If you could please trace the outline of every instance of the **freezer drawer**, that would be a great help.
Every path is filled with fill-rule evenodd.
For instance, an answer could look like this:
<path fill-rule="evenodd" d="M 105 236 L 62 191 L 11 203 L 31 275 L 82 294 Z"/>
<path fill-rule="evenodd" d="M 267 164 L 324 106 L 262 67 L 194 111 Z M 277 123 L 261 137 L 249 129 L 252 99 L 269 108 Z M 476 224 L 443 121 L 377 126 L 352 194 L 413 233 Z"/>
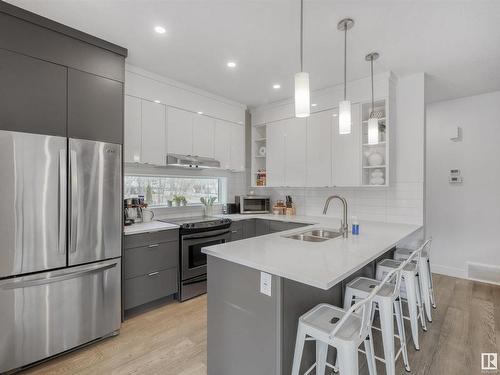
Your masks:
<path fill-rule="evenodd" d="M 0 373 L 35 362 L 107 335 L 119 329 L 121 320 L 121 302 L 120 295 L 121 266 L 119 258 L 107 261 L 55 271 L 8 279 L 0 281 Z"/>
<path fill-rule="evenodd" d="M 74 265 L 117 257 L 121 255 L 122 225 L 122 179 L 121 146 L 115 144 L 75 139 L 69 139 L 69 146 L 69 240 L 69 254 L 68 261 L 69 265 Z"/>
<path fill-rule="evenodd" d="M 66 266 L 66 206 L 67 164 L 66 159 L 67 139 L 62 137 L 49 136 L 7 131 L 0 131 L 0 192 L 2 211 L 0 215 L 0 278 L 21 274 L 42 271 Z"/>

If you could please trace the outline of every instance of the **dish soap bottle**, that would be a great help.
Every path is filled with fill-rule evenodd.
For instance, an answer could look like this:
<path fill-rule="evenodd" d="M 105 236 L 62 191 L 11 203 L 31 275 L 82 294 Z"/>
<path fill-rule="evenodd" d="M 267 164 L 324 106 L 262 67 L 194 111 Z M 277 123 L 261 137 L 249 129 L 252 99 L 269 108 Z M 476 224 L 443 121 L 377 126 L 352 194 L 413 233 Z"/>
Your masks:
<path fill-rule="evenodd" d="M 352 234 L 355 235 L 359 235 L 359 224 L 358 220 L 356 216 L 353 216 L 352 219 Z"/>

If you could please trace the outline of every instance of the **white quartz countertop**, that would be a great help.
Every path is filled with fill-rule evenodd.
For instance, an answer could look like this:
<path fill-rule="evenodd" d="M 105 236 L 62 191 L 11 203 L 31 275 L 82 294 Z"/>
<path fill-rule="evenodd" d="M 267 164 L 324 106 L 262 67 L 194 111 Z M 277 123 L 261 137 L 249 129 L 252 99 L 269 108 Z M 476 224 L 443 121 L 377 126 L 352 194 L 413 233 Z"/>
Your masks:
<path fill-rule="evenodd" d="M 360 221 L 360 234 L 355 236 L 350 233 L 347 239 L 340 237 L 322 242 L 307 242 L 282 237 L 294 233 L 299 233 L 312 228 L 325 228 L 337 230 L 340 225 L 340 220 L 336 218 L 301 216 L 255 215 L 224 215 L 236 221 L 255 218 L 293 222 L 310 223 L 310 226 L 218 245 L 202 248 L 205 254 L 309 285 L 327 290 L 392 248 L 402 240 L 420 229 L 419 225 Z"/>
<path fill-rule="evenodd" d="M 174 229 L 178 229 L 179 227 L 178 225 L 162 222 L 154 220 L 150 222 L 133 224 L 129 226 L 125 226 L 123 232 L 124 230 L 124 235 L 130 235 L 151 232 L 166 230 Z"/>

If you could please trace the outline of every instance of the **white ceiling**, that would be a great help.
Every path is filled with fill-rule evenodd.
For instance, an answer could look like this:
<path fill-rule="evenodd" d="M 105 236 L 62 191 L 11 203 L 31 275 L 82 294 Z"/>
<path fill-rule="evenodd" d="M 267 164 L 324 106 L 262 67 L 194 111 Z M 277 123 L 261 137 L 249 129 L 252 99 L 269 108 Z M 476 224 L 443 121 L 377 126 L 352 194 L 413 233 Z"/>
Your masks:
<path fill-rule="evenodd" d="M 299 68 L 299 0 L 7 0 L 16 5 L 125 47 L 129 49 L 128 63 L 252 106 L 287 98 L 293 95 L 293 75 Z M 304 0 L 304 68 L 310 73 L 311 89 L 317 89 L 343 82 L 343 34 L 336 29 L 337 21 L 347 16 L 354 18 L 356 25 L 349 33 L 348 80 L 358 79 L 369 75 L 369 65 L 364 60 L 364 54 L 374 50 L 380 52 L 381 58 L 376 62 L 375 73 L 390 70 L 400 76 L 424 71 L 429 74 L 427 101 L 434 101 L 500 90 L 500 0 L 343 0 Z M 167 34 L 159 35 L 152 30 L 157 24 L 167 28 Z M 239 65 L 232 71 L 226 67 L 227 60 L 235 60 Z M 272 83 L 280 83 L 282 88 L 278 91 L 272 88 Z"/>

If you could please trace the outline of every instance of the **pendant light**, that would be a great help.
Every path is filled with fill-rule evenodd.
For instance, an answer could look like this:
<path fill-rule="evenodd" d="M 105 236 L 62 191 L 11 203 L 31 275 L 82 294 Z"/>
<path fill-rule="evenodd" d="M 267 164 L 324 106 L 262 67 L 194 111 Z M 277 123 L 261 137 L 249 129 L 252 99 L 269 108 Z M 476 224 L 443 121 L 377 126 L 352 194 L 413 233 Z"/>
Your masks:
<path fill-rule="evenodd" d="M 379 114 L 374 112 L 374 94 L 373 61 L 378 59 L 379 55 L 376 51 L 365 55 L 365 60 L 370 62 L 371 72 L 371 109 L 369 118 L 368 123 L 368 144 L 374 145 L 379 143 L 379 127 L 378 120 Z"/>
<path fill-rule="evenodd" d="M 301 0 L 301 6 L 300 13 L 301 11 L 300 22 L 300 72 L 295 74 L 295 116 L 299 118 L 308 117 L 310 114 L 310 101 L 309 78 L 309 74 L 303 71 L 303 0 Z"/>
<path fill-rule="evenodd" d="M 340 21 L 337 26 L 338 30 L 343 31 L 344 33 L 344 100 L 339 103 L 339 134 L 351 134 L 351 102 L 347 100 L 346 90 L 347 70 L 347 31 L 354 26 L 354 22 L 351 18 L 347 18 Z"/>

